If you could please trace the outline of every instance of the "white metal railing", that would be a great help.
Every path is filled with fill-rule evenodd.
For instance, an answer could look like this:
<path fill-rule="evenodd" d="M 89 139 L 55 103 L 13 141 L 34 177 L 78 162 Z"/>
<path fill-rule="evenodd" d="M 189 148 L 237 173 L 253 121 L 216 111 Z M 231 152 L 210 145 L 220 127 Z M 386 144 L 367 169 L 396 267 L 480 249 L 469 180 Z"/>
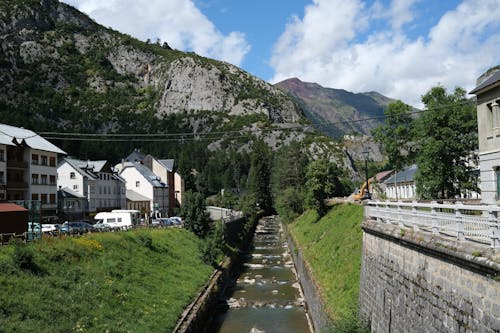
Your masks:
<path fill-rule="evenodd" d="M 453 236 L 460 240 L 472 240 L 489 244 L 493 247 L 500 247 L 500 207 L 495 205 L 466 205 L 460 202 L 453 204 L 441 204 L 434 201 L 430 203 L 409 202 L 369 201 L 365 206 L 365 218 L 374 220 L 384 223 L 396 224 L 401 226 L 412 227 L 416 230 L 421 230 Z"/>

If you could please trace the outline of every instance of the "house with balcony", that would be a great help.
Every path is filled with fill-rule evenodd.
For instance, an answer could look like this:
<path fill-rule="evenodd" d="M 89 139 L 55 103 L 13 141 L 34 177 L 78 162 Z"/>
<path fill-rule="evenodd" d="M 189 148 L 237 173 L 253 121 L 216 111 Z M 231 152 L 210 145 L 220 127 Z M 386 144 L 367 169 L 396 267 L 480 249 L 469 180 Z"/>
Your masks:
<path fill-rule="evenodd" d="M 169 209 L 169 186 L 164 182 L 146 166 L 138 162 L 123 162 L 115 167 L 120 170 L 120 176 L 126 180 L 126 189 L 135 193 L 128 192 L 138 198 L 146 198 L 149 200 L 149 216 L 157 217 L 162 216 L 167 216 Z M 141 201 L 145 201 L 142 199 L 138 200 Z"/>
<path fill-rule="evenodd" d="M 81 219 L 82 216 L 91 217 L 96 213 L 102 211 L 110 211 L 114 209 L 126 209 L 126 191 L 125 180 L 111 167 L 110 163 L 104 160 L 95 161 L 64 158 L 59 164 L 57 170 L 58 180 L 58 184 L 60 191 L 60 197 L 65 201 L 61 203 L 62 213 L 69 219 Z M 83 203 L 83 207 L 79 206 L 80 197 L 86 198 Z"/>
<path fill-rule="evenodd" d="M 500 202 L 500 66 L 491 69 L 478 78 L 476 87 L 469 93 L 477 95 L 477 116 L 478 130 L 479 152 L 480 176 L 481 202 L 485 204 L 494 204 L 498 205 Z"/>
<path fill-rule="evenodd" d="M 4 185 L 0 191 L 0 198 L 3 193 L 3 200 L 14 201 L 40 201 L 40 212 L 42 222 L 57 221 L 57 165 L 58 155 L 66 155 L 64 151 L 34 132 L 23 128 L 0 124 L 0 186 Z"/>

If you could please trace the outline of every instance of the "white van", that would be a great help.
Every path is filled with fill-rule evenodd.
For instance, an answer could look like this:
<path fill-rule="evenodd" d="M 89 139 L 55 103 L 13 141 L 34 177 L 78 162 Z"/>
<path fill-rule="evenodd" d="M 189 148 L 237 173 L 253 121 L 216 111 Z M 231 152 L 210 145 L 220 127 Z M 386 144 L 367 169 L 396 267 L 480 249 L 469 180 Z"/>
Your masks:
<path fill-rule="evenodd" d="M 131 215 L 132 225 L 137 225 L 141 223 L 141 214 L 139 210 L 128 210 L 116 209 L 111 211 L 111 212 L 116 213 L 128 213 Z"/>
<path fill-rule="evenodd" d="M 132 227 L 133 223 L 132 214 L 127 212 L 101 212 L 96 214 L 94 218 L 96 222 L 95 226 L 99 227 L 100 226 L 106 226 L 112 229 L 127 229 Z"/>

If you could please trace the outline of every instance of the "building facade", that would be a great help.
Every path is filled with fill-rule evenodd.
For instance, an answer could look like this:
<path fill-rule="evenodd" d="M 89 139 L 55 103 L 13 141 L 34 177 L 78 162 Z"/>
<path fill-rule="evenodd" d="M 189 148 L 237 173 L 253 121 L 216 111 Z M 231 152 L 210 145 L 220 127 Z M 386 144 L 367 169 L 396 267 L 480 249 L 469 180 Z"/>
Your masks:
<path fill-rule="evenodd" d="M 88 217 L 92 217 L 96 213 L 102 211 L 110 211 L 114 209 L 126 209 L 126 188 L 125 181 L 117 172 L 113 170 L 108 162 L 103 160 L 97 161 L 88 161 L 66 158 L 62 160 L 57 169 L 58 179 L 58 185 L 61 190 L 69 189 L 68 193 L 86 198 L 83 210 Z M 68 204 L 63 212 L 71 217 L 71 210 Z M 80 211 L 75 213 L 82 215 Z M 67 199 L 72 201 L 74 199 Z"/>
<path fill-rule="evenodd" d="M 121 170 L 120 175 L 122 178 L 126 180 L 126 189 L 132 191 L 149 200 L 149 206 L 150 216 L 158 217 L 159 216 L 167 216 L 169 208 L 169 192 L 168 185 L 164 182 L 161 181 L 160 177 L 154 174 L 149 168 L 142 164 L 137 162 L 122 162 L 117 168 Z"/>
<path fill-rule="evenodd" d="M 0 187 L 0 200 L 3 193 L 3 200 L 23 202 L 40 202 L 38 213 L 41 215 L 41 222 L 55 222 L 57 218 L 57 165 L 58 155 L 66 154 L 65 152 L 34 132 L 23 128 L 0 124 Z"/>
<path fill-rule="evenodd" d="M 480 176 L 481 202 L 485 204 L 500 204 L 500 67 L 498 66 L 479 77 L 476 87 L 469 93 L 477 95 L 477 112 L 478 130 L 479 152 Z"/>

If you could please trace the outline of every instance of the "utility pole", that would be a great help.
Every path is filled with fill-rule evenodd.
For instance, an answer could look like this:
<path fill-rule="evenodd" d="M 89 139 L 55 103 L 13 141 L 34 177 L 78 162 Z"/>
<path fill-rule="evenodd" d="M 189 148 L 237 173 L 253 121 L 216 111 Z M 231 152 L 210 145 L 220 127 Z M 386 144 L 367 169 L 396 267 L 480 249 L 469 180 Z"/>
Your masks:
<path fill-rule="evenodd" d="M 371 199 L 371 197 L 369 187 L 368 169 L 368 165 L 367 164 L 369 155 L 369 151 L 363 151 L 362 153 L 365 159 L 365 168 L 366 186 L 366 196 L 363 197 L 366 199 Z"/>

